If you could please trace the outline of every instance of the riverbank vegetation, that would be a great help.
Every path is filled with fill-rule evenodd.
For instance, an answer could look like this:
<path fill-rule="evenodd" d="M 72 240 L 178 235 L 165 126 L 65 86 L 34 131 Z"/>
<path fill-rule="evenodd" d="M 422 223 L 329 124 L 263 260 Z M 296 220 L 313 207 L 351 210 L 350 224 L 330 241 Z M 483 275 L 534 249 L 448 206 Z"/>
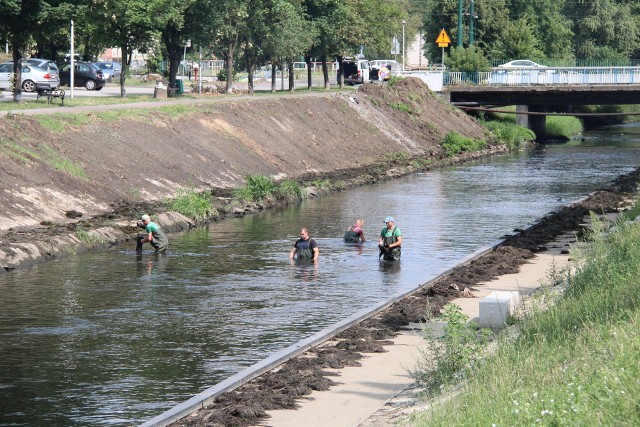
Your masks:
<path fill-rule="evenodd" d="M 637 289 L 640 230 L 640 223 L 620 220 L 610 230 L 592 214 L 592 231 L 586 240 L 571 250 L 576 273 L 552 272 L 547 285 L 537 297 L 539 309 L 534 309 L 525 317 L 516 321 L 510 333 L 499 335 L 495 351 L 476 361 L 469 361 L 457 374 L 460 381 L 452 388 L 443 383 L 441 391 L 445 394 L 455 389 L 455 397 L 434 405 L 428 410 L 412 417 L 411 424 L 417 426 L 513 425 L 517 426 L 534 425 L 637 425 L 640 421 L 637 408 L 640 389 L 639 374 L 640 342 L 637 331 L 640 326 L 640 294 Z"/>
<path fill-rule="evenodd" d="M 569 140 L 575 138 L 583 132 L 584 128 L 582 121 L 578 118 L 573 116 L 547 116 L 546 123 L 546 135 L 547 139 L 560 139 Z M 482 122 L 487 126 L 500 126 L 493 123 L 506 123 L 515 124 L 516 120 L 516 115 L 507 113 L 490 113 L 491 121 Z M 501 109 L 515 112 L 515 106 L 501 108 Z"/>

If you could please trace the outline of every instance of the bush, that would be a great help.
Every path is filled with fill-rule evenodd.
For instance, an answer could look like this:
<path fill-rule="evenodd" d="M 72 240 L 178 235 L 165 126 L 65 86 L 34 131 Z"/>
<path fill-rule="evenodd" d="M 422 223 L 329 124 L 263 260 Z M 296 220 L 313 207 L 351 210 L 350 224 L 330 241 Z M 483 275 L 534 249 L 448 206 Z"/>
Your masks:
<path fill-rule="evenodd" d="M 249 201 L 258 201 L 263 199 L 268 196 L 274 195 L 277 189 L 276 185 L 271 178 L 261 175 L 250 175 L 246 177 L 246 186 L 236 191 L 236 196 L 241 199 Z"/>
<path fill-rule="evenodd" d="M 217 211 L 212 206 L 211 199 L 208 195 L 200 194 L 192 187 L 187 187 L 179 190 L 174 198 L 169 199 L 166 204 L 169 209 L 182 214 L 197 221 L 202 221 L 206 219 L 211 215 L 217 215 Z"/>
<path fill-rule="evenodd" d="M 450 157 L 454 156 L 464 151 L 477 151 L 486 148 L 486 142 L 463 136 L 455 132 L 448 132 L 445 136 L 442 146 L 447 156 Z"/>
<path fill-rule="evenodd" d="M 498 121 L 488 121 L 486 122 L 480 122 L 485 126 L 494 134 L 498 143 L 505 145 L 510 149 L 518 148 L 522 146 L 527 142 L 534 141 L 536 137 L 535 133 L 531 130 L 521 126 L 506 122 Z"/>
<path fill-rule="evenodd" d="M 293 180 L 285 180 L 279 184 L 277 191 L 278 198 L 289 199 L 301 199 L 304 197 L 302 188 L 298 182 Z"/>

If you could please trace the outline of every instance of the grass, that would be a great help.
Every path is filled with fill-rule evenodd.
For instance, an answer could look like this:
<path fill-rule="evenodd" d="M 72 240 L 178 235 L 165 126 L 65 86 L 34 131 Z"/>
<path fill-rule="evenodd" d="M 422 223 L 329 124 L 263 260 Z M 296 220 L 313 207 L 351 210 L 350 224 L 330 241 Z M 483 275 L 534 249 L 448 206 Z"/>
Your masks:
<path fill-rule="evenodd" d="M 106 242 L 105 238 L 95 233 L 87 232 L 86 230 L 78 229 L 75 234 L 78 239 L 84 244 L 88 246 L 92 246 L 102 244 Z"/>
<path fill-rule="evenodd" d="M 532 426 L 640 425 L 640 414 L 638 410 L 640 389 L 640 339 L 637 332 L 640 325 L 640 294 L 637 287 L 637 279 L 640 273 L 640 223 L 619 221 L 613 229 L 607 230 L 603 223 L 593 218 L 593 230 L 587 244 L 581 244 L 572 250 L 577 272 L 564 280 L 565 290 L 543 310 L 539 310 L 517 322 L 518 334 L 509 338 L 501 336 L 496 350 L 465 371 L 464 379 L 456 396 L 432 407 L 429 411 L 413 416 L 410 422 L 412 426 Z"/>
<path fill-rule="evenodd" d="M 442 146 L 447 156 L 450 157 L 457 155 L 465 151 L 475 151 L 483 149 L 486 147 L 486 142 L 484 141 L 466 137 L 455 132 L 448 132 L 445 136 Z"/>
<path fill-rule="evenodd" d="M 218 214 L 217 210 L 212 205 L 211 197 L 206 194 L 199 193 L 192 187 L 180 188 L 175 197 L 168 199 L 165 203 L 169 210 L 179 213 L 198 222 L 203 221 Z"/>
<path fill-rule="evenodd" d="M 571 116 L 547 116 L 546 125 L 546 137 L 549 139 L 571 139 L 582 133 L 583 129 L 582 121 L 579 118 Z M 497 121 L 502 122 L 515 124 L 516 118 L 516 114 L 500 113 L 494 113 L 494 115 L 497 119 Z M 502 107 L 501 110 L 515 111 L 516 107 L 514 106 Z"/>
<path fill-rule="evenodd" d="M 17 160 L 23 164 L 27 165 L 35 161 L 42 161 L 58 170 L 66 172 L 73 176 L 83 179 L 87 179 L 87 176 L 82 166 L 74 162 L 62 154 L 46 144 L 40 144 L 38 147 L 40 151 L 22 146 L 13 142 L 5 140 L 0 140 L 0 155 Z"/>
<path fill-rule="evenodd" d="M 535 133 L 529 129 L 519 126 L 514 123 L 499 121 L 481 121 L 480 123 L 492 132 L 498 143 L 505 145 L 510 149 L 516 149 L 522 147 L 528 142 L 535 141 Z"/>
<path fill-rule="evenodd" d="M 410 114 L 415 114 L 415 112 L 413 108 L 409 105 L 405 103 L 401 102 L 391 102 L 390 107 L 398 111 L 404 112 Z"/>
<path fill-rule="evenodd" d="M 389 161 L 394 162 L 402 162 L 406 161 L 410 158 L 410 154 L 406 152 L 402 151 L 397 151 L 399 152 L 393 152 L 385 153 L 384 158 Z"/>

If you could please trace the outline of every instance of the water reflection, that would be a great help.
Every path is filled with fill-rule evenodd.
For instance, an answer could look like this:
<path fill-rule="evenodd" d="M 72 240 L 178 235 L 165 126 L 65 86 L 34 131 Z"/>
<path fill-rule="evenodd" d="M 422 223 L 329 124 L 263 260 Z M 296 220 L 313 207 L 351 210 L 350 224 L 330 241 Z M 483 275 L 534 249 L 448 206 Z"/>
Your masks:
<path fill-rule="evenodd" d="M 584 146 L 574 143 L 548 146 L 545 150 L 499 157 L 356 189 L 242 219 L 230 219 L 190 233 L 171 236 L 171 251 L 165 255 L 147 251 L 137 256 L 133 247 L 81 255 L 0 275 L 0 424 L 34 426 L 132 425 L 149 418 L 277 351 L 363 308 L 417 286 L 469 254 L 567 202 L 583 196 L 617 176 L 635 169 L 640 159 L 640 127 L 612 129 L 615 139 L 604 133 L 586 135 Z M 402 262 L 380 263 L 376 238 L 390 212 L 403 232 Z M 292 264 L 287 256 L 302 226 L 308 226 L 321 251 L 317 265 Z M 350 246 L 343 241 L 345 225 L 360 217 L 365 219 L 366 243 Z"/>

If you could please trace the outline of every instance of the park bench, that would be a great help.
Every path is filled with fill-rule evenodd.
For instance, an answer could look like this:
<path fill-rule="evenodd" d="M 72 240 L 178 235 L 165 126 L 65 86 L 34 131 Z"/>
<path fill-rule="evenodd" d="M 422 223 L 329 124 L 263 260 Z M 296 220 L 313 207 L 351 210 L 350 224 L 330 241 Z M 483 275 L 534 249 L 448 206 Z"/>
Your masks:
<path fill-rule="evenodd" d="M 41 87 L 37 87 L 37 96 L 36 100 L 39 100 L 40 97 L 46 97 L 49 105 L 53 100 L 57 99 L 61 100 L 62 105 L 64 105 L 65 90 L 60 89 L 51 89 L 47 87 L 45 88 Z"/>

